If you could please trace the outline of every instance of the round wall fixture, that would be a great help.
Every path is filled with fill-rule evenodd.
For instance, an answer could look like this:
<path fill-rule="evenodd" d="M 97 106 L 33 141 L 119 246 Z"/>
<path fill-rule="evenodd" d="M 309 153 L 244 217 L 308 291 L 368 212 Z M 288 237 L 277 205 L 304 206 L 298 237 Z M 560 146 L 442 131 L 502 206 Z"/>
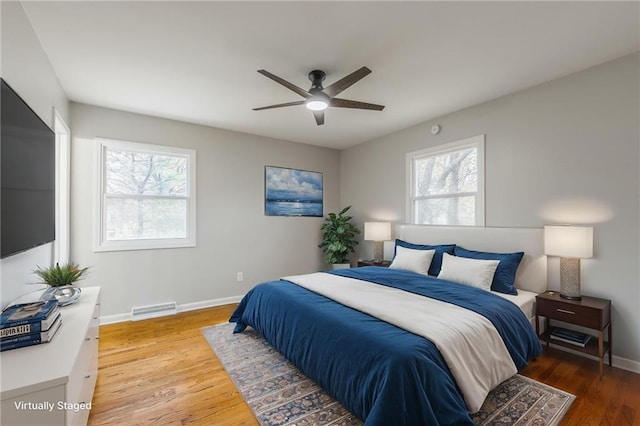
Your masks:
<path fill-rule="evenodd" d="M 440 132 L 441 128 L 439 125 L 435 125 L 431 127 L 431 132 L 433 135 L 437 135 Z"/>

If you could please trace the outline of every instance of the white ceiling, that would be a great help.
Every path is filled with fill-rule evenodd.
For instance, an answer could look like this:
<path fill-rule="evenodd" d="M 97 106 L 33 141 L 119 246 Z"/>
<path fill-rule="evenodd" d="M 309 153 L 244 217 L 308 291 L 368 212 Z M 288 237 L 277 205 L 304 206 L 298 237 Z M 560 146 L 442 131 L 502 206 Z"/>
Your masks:
<path fill-rule="evenodd" d="M 427 120 L 596 65 L 639 50 L 639 2 L 249 2 L 46 2 L 23 2 L 23 6 L 69 98 L 74 101 L 292 141 L 342 149 Z M 310 112 L 302 106 L 256 111 L 251 108 L 301 99 L 297 94 L 255 72 L 263 68 L 307 90 L 311 86 L 306 73 L 315 68 L 327 72 L 325 87 L 364 65 L 374 72 L 343 92 L 339 97 L 386 105 L 384 112 L 334 108 L 327 109 L 325 125 L 317 126 Z"/>

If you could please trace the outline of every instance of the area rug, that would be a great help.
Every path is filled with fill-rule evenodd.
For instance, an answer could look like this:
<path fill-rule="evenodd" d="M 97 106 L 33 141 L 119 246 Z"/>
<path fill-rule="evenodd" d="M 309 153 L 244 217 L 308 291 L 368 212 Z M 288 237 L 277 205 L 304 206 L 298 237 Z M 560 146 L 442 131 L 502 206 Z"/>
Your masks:
<path fill-rule="evenodd" d="M 341 426 L 362 425 L 362 421 L 352 414 L 343 406 L 302 373 L 273 348 L 256 332 L 250 328 L 239 334 L 232 334 L 234 324 L 222 324 L 201 329 L 204 335 L 261 425 L 268 426 L 299 426 L 324 425 Z M 489 394 L 480 411 L 472 416 L 475 423 L 482 426 L 497 425 L 557 425 L 569 408 L 575 397 L 568 393 L 519 375 L 516 375 L 501 384 Z"/>

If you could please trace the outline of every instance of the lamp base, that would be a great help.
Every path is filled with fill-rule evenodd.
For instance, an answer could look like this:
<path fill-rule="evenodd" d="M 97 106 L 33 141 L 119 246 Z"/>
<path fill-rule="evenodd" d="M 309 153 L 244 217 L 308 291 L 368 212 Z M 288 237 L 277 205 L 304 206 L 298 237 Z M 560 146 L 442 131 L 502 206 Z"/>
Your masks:
<path fill-rule="evenodd" d="M 581 300 L 580 283 L 580 258 L 571 258 L 561 257 L 560 262 L 560 297 L 570 300 Z"/>
<path fill-rule="evenodd" d="M 374 263 L 379 264 L 383 263 L 383 241 L 375 241 L 374 252 Z"/>

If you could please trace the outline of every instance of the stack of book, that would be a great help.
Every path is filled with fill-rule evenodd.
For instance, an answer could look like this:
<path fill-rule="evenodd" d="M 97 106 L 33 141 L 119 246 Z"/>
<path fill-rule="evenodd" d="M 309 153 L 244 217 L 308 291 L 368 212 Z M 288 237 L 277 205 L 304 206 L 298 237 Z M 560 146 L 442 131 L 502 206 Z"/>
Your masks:
<path fill-rule="evenodd" d="M 62 319 L 57 300 L 49 300 L 49 301 L 29 303 L 13 305 L 6 308 L 0 316 L 0 351 L 4 351 L 48 342 L 52 340 L 61 325 Z"/>
<path fill-rule="evenodd" d="M 592 336 L 588 334 L 562 328 L 556 328 L 551 331 L 550 337 L 552 340 L 556 340 L 582 347 L 585 347 L 587 343 L 588 343 Z"/>

